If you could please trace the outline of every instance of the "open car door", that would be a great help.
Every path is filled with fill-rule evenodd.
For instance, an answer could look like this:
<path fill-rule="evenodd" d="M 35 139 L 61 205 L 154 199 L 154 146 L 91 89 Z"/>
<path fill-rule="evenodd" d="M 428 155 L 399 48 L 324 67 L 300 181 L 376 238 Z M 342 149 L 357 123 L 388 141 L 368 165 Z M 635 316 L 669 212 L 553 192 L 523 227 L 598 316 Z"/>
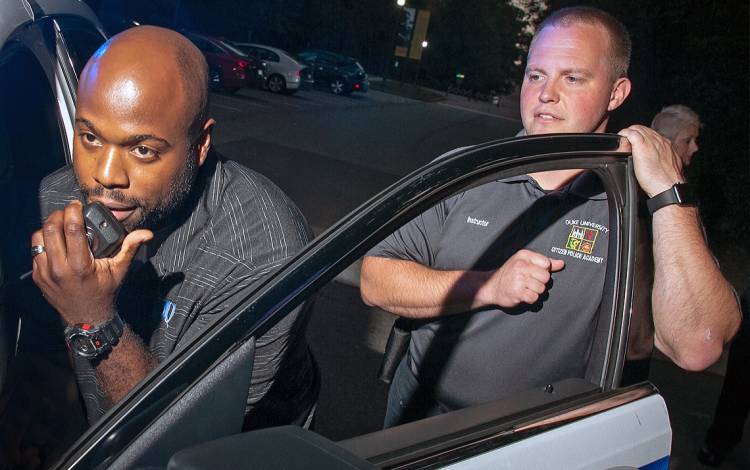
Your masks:
<path fill-rule="evenodd" d="M 194 340 L 172 354 L 76 442 L 58 463 L 57 468 L 237 468 L 329 468 L 431 468 L 447 466 L 463 468 L 667 468 L 672 438 L 665 403 L 649 383 L 617 390 L 625 353 L 633 282 L 637 188 L 630 157 L 617 151 L 619 136 L 563 134 L 506 139 L 468 148 L 419 169 L 362 205 L 314 241 L 246 297 L 237 309 L 229 312 Z M 312 296 L 385 237 L 443 199 L 488 182 L 529 173 L 562 169 L 587 169 L 600 178 L 609 206 L 609 229 L 601 234 L 609 243 L 604 288 L 595 323 L 589 358 L 584 374 L 514 396 L 334 443 L 310 431 L 286 427 L 240 434 L 244 402 L 250 375 L 255 339 Z"/>

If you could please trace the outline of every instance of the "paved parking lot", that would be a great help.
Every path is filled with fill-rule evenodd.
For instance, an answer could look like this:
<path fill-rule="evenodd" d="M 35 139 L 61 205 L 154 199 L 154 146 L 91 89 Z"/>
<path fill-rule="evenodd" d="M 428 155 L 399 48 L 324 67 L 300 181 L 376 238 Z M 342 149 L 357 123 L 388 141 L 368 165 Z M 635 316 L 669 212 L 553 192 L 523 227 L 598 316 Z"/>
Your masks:
<path fill-rule="evenodd" d="M 667 404 L 669 411 L 673 432 L 672 457 L 670 468 L 674 470 L 704 470 L 708 468 L 700 464 L 695 457 L 698 450 L 702 444 L 705 434 L 712 420 L 714 410 L 720 391 L 723 377 L 715 372 L 690 373 L 680 369 L 670 362 L 660 360 L 652 361 L 650 379 L 659 389 Z M 724 470 L 750 470 L 750 420 L 745 425 L 743 440 L 727 458 L 720 468 Z"/>
<path fill-rule="evenodd" d="M 454 148 L 514 135 L 520 127 L 520 122 L 466 109 L 416 101 L 372 90 L 367 93 L 337 96 L 321 90 L 301 91 L 294 95 L 275 95 L 263 90 L 249 89 L 234 94 L 212 93 L 211 113 L 218 121 L 213 140 L 221 153 L 263 173 L 282 188 L 295 200 L 314 227 L 325 228 L 402 176 Z"/>

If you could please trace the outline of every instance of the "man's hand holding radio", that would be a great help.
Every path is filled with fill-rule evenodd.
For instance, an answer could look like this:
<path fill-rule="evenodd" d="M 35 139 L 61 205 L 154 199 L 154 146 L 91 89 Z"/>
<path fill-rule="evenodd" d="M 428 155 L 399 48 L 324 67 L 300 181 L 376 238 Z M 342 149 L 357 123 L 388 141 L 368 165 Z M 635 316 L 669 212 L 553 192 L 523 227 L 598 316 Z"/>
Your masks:
<path fill-rule="evenodd" d="M 114 305 L 117 293 L 132 261 L 140 245 L 152 239 L 154 234 L 148 230 L 135 230 L 126 236 L 119 251 L 111 258 L 94 259 L 90 248 L 81 203 L 75 200 L 62 210 L 53 212 L 44 223 L 42 229 L 38 230 L 32 235 L 31 246 L 42 245 L 45 249 L 33 257 L 33 279 L 51 306 L 56 309 L 67 324 L 86 323 L 97 324 L 110 319 L 115 311 Z"/>

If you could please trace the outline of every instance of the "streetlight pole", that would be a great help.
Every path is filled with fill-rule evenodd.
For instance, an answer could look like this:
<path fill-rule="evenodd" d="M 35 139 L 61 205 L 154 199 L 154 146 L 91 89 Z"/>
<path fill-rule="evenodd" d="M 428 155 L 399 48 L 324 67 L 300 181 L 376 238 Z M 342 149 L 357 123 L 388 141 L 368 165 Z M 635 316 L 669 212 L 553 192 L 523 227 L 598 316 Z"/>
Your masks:
<path fill-rule="evenodd" d="M 396 47 L 399 43 L 401 28 L 403 17 L 403 12 L 406 0 L 396 0 L 396 3 L 399 8 L 398 19 L 398 26 L 395 38 L 394 45 L 389 55 L 389 61 L 388 72 L 391 74 L 395 64 L 399 64 L 399 71 L 402 78 L 402 69 L 401 64 L 397 61 L 395 53 Z"/>
<path fill-rule="evenodd" d="M 424 56 L 424 51 L 428 46 L 428 41 L 424 40 L 423 40 L 421 44 L 423 51 L 421 55 L 419 60 L 417 60 L 416 71 L 414 83 L 415 84 L 415 88 L 418 87 L 418 83 L 421 64 L 422 57 Z"/>

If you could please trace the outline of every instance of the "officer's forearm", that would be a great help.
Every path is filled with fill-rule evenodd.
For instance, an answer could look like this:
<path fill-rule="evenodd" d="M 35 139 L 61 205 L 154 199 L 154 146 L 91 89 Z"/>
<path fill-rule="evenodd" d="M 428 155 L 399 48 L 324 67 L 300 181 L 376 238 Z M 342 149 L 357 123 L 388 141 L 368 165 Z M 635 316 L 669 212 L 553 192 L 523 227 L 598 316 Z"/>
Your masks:
<path fill-rule="evenodd" d="M 653 217 L 655 274 L 653 293 L 653 314 L 657 347 L 682 367 L 689 370 L 702 370 L 714 363 L 720 356 L 724 346 L 737 331 L 740 321 L 740 312 L 734 291 L 721 273 L 704 239 L 697 209 L 672 205 L 657 211 Z"/>
<path fill-rule="evenodd" d="M 412 318 L 430 318 L 464 312 L 479 307 L 476 295 L 486 278 L 487 274 L 470 271 L 441 271 L 432 269 L 411 261 L 366 256 L 364 259 L 361 274 L 361 293 L 363 301 L 368 305 L 376 306 L 397 315 Z"/>

